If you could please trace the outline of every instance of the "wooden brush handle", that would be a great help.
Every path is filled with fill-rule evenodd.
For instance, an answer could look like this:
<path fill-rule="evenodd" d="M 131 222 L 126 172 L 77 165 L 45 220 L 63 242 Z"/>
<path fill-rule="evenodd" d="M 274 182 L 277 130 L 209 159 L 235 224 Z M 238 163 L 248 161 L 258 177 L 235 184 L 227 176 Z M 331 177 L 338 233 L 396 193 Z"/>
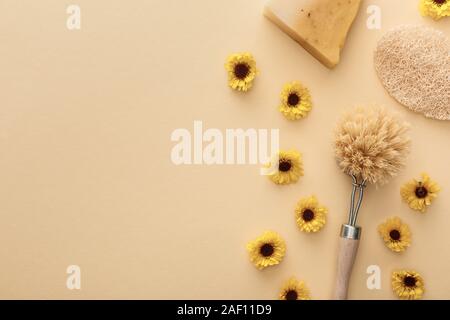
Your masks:
<path fill-rule="evenodd" d="M 351 274 L 353 266 L 357 252 L 359 243 L 359 227 L 355 236 L 347 236 L 343 235 L 341 230 L 341 237 L 339 241 L 339 249 L 337 265 L 337 272 L 336 285 L 334 295 L 334 299 L 339 300 L 343 300 L 347 299 L 348 287 Z"/>

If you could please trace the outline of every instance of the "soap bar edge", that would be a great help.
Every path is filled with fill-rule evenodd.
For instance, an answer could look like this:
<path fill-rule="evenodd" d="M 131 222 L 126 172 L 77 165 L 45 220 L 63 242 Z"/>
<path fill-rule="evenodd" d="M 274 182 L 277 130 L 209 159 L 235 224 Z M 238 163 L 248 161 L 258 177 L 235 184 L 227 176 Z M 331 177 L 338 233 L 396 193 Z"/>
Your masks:
<path fill-rule="evenodd" d="M 286 32 L 288 36 L 298 43 L 308 52 L 322 64 L 329 69 L 333 69 L 339 62 L 339 60 L 335 62 L 329 62 L 327 58 L 323 56 L 323 54 L 306 42 L 300 37 L 297 34 L 290 26 L 286 24 L 275 15 L 272 11 L 269 6 L 266 5 L 264 8 L 263 13 L 266 18 L 272 22 L 278 27 L 282 25 L 285 29 L 280 31 Z"/>

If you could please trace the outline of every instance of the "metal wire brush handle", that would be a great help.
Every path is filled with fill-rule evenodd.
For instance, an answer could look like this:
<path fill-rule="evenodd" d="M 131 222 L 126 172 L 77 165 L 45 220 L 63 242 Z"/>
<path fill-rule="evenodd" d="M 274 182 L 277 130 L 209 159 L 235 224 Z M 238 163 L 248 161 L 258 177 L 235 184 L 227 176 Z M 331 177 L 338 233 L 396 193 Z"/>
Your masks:
<path fill-rule="evenodd" d="M 366 179 L 362 180 L 362 182 L 358 184 L 358 180 L 355 175 L 351 175 L 353 181 L 352 183 L 353 187 L 352 191 L 350 208 L 349 210 L 349 214 L 348 225 L 352 226 L 356 226 L 356 222 L 360 208 L 362 203 L 364 192 L 364 190 L 366 186 Z M 356 191 L 359 191 L 358 201 L 355 204 L 355 195 Z"/>
<path fill-rule="evenodd" d="M 342 300 L 347 299 L 348 287 L 349 282 L 354 262 L 357 252 L 361 233 L 361 229 L 356 223 L 359 211 L 362 203 L 366 181 L 364 178 L 360 183 L 355 175 L 351 175 L 353 181 L 352 184 L 353 186 L 351 196 L 351 202 L 349 212 L 348 223 L 342 225 L 341 229 L 337 270 L 337 278 L 334 297 L 335 299 Z M 356 192 L 358 192 L 358 200 L 355 201 Z"/>

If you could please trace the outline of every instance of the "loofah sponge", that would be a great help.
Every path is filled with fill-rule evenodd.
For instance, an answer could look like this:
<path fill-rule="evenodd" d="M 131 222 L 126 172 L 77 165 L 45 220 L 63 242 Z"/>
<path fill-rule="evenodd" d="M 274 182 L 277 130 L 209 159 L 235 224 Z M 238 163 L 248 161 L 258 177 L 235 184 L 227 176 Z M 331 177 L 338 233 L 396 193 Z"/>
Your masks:
<path fill-rule="evenodd" d="M 442 120 L 450 120 L 450 43 L 447 37 L 441 32 L 431 28 L 422 26 L 399 26 L 387 32 L 378 43 L 374 57 L 375 69 L 383 85 L 391 96 L 403 105 L 416 112 L 422 113 L 427 117 Z"/>

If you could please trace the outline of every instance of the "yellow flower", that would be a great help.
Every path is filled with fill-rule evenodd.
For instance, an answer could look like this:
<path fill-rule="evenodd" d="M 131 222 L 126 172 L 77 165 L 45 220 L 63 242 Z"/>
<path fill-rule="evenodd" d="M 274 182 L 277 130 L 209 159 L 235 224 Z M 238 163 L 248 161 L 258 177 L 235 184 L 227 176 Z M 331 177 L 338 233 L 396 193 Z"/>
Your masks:
<path fill-rule="evenodd" d="M 281 236 L 275 232 L 271 231 L 266 231 L 261 235 L 257 238 L 247 244 L 247 249 L 249 253 L 250 259 L 258 269 L 263 269 L 267 267 L 279 264 L 285 255 L 286 247 L 285 243 Z"/>
<path fill-rule="evenodd" d="M 270 168 L 273 166 L 272 172 L 267 175 L 274 183 L 279 184 L 288 184 L 297 182 L 300 176 L 303 176 L 304 172 L 303 170 L 302 155 L 298 152 L 294 150 L 288 151 L 279 151 L 278 156 L 278 167 L 273 161 L 265 165 L 266 168 Z"/>
<path fill-rule="evenodd" d="M 283 286 L 279 296 L 280 300 L 311 300 L 309 290 L 304 282 L 305 281 L 298 281 L 296 278 L 292 277 Z"/>
<path fill-rule="evenodd" d="M 281 95 L 281 104 L 279 110 L 287 119 L 292 120 L 297 120 L 302 118 L 306 116 L 312 108 L 311 97 L 308 89 L 298 82 L 294 82 L 285 84 L 282 90 Z"/>
<path fill-rule="evenodd" d="M 237 53 L 229 56 L 225 65 L 225 67 L 228 73 L 228 82 L 230 87 L 235 90 L 242 91 L 247 91 L 253 86 L 253 81 L 258 73 L 258 71 L 256 67 L 256 63 L 253 57 L 250 53 Z"/>
<path fill-rule="evenodd" d="M 308 232 L 318 232 L 325 225 L 326 221 L 326 215 L 328 211 L 326 207 L 319 205 L 317 198 L 314 196 L 309 196 L 311 197 L 304 198 L 299 201 L 295 210 L 295 215 L 297 224 L 301 231 Z"/>
<path fill-rule="evenodd" d="M 443 17 L 450 16 L 450 0 L 421 0 L 420 2 L 419 9 L 422 16 L 429 16 L 435 20 L 439 20 Z"/>
<path fill-rule="evenodd" d="M 410 208 L 414 210 L 421 211 L 422 213 L 426 211 L 427 207 L 431 205 L 432 201 L 436 198 L 440 188 L 437 183 L 431 180 L 427 174 L 423 173 L 420 180 L 415 179 L 403 185 L 400 192 L 401 196 L 405 202 L 407 202 Z"/>
<path fill-rule="evenodd" d="M 421 299 L 424 293 L 424 282 L 421 276 L 417 272 L 409 270 L 402 270 L 400 271 L 394 271 L 392 274 L 392 287 L 395 294 L 401 299 L 412 300 Z"/>
<path fill-rule="evenodd" d="M 406 250 L 406 248 L 410 246 L 411 240 L 411 233 L 409 227 L 405 224 L 398 217 L 394 217 L 386 220 L 383 224 L 379 225 L 378 230 L 386 245 L 390 249 L 395 252 L 402 252 Z"/>

